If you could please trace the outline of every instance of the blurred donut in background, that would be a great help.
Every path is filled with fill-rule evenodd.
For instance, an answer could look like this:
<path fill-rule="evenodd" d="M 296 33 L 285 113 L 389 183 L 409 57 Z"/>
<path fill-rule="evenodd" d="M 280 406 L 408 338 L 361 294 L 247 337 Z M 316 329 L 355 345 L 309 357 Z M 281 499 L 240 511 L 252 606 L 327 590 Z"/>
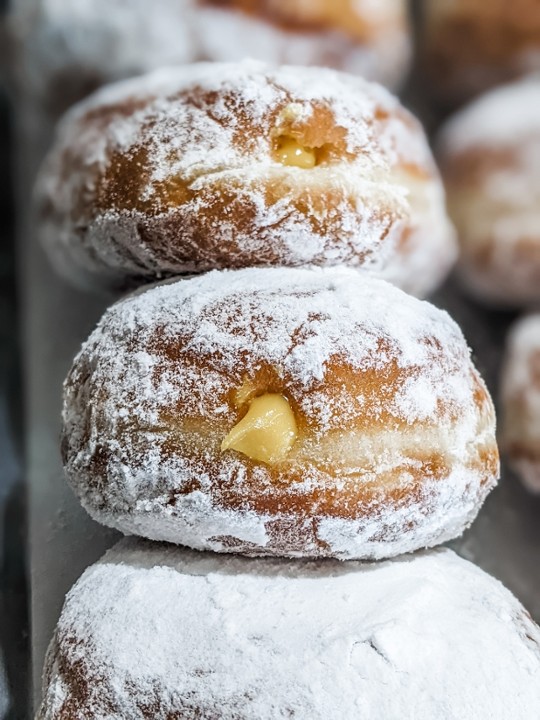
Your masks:
<path fill-rule="evenodd" d="M 432 95 L 444 104 L 455 106 L 490 88 L 540 68 L 540 3 L 536 0 L 422 0 L 423 63 Z"/>
<path fill-rule="evenodd" d="M 353 72 L 392 86 L 398 85 L 408 70 L 411 47 L 406 0 L 385 0 L 375 3 L 371 0 L 261 0 L 153 0 L 150 6 L 146 0 L 43 0 L 38 3 L 16 3 L 8 20 L 12 68 L 17 84 L 36 98 L 54 116 L 58 116 L 72 104 L 107 82 L 143 73 L 164 65 L 183 64 L 202 60 L 238 60 L 248 56 L 270 62 L 328 66 Z"/>
<path fill-rule="evenodd" d="M 195 42 L 189 27 L 188 13 L 193 0 L 152 0 L 151 8 L 147 0 L 42 0 L 38 2 L 14 3 L 8 18 L 8 29 L 11 40 L 11 65 L 17 84 L 33 97 L 53 115 L 59 115 L 72 104 L 109 80 L 127 77 L 167 64 L 180 64 L 192 61 L 195 54 Z"/>
<path fill-rule="evenodd" d="M 198 0 L 197 25 L 203 56 L 210 60 L 235 60 L 242 56 L 259 58 L 269 62 L 327 66 L 348 71 L 395 88 L 401 83 L 408 68 L 411 50 L 406 0 L 280 0 Z"/>
<path fill-rule="evenodd" d="M 446 184 L 449 213 L 457 229 L 461 247 L 460 274 L 466 286 L 474 296 L 486 303 L 498 306 L 534 306 L 540 302 L 540 81 L 536 76 L 489 92 L 449 120 L 441 132 L 439 145 L 441 168 Z"/>
<path fill-rule="evenodd" d="M 540 494 L 540 314 L 534 314 L 519 320 L 512 329 L 507 339 L 506 356 L 502 374 L 501 395 L 503 418 L 501 437 L 502 448 L 513 468 L 519 475 L 528 488 Z"/>

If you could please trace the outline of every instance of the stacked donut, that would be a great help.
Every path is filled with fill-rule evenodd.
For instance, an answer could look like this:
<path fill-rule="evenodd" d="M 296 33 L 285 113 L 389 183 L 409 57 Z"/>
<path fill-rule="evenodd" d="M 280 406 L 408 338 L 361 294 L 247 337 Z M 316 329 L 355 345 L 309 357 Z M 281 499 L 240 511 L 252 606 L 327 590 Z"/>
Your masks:
<path fill-rule="evenodd" d="M 499 473 L 493 405 L 458 326 L 443 312 L 380 278 L 424 294 L 441 281 L 456 253 L 438 176 L 419 124 L 382 88 L 333 71 L 243 63 L 168 70 L 104 89 L 67 114 L 39 180 L 36 195 L 43 240 L 54 263 L 66 277 L 111 289 L 165 278 L 118 301 L 107 311 L 75 360 L 65 384 L 62 450 L 68 481 L 89 513 L 101 523 L 144 538 L 122 541 L 80 579 L 67 598 L 46 662 L 41 720 L 147 718 L 240 719 L 362 717 L 373 719 L 459 717 L 529 718 L 540 713 L 540 631 L 505 588 L 449 551 L 432 551 L 394 560 L 388 558 L 437 545 L 460 534 L 473 520 Z"/>

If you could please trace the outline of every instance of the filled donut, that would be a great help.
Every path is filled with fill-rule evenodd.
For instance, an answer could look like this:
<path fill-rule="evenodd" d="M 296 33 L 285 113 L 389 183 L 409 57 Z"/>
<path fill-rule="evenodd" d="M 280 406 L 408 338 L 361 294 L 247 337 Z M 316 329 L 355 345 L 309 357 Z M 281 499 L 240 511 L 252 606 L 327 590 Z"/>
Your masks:
<path fill-rule="evenodd" d="M 57 115 L 103 84 L 147 72 L 165 65 L 192 63 L 199 60 L 234 61 L 249 57 L 269 62 L 324 66 L 349 71 L 391 86 L 399 85 L 408 71 L 411 49 L 406 0 L 309 0 L 179 0 L 153 0 L 151 12 L 146 0 L 41 0 L 37 2 L 13 2 L 8 17 L 13 70 L 22 89 L 36 99 L 51 115 Z"/>
<path fill-rule="evenodd" d="M 258 720 L 292 717 L 302 720 L 327 720 L 332 717 L 383 720 L 405 717 L 417 720 L 489 718 L 493 720 L 529 720 L 540 716 L 540 630 L 519 602 L 497 581 L 447 549 L 378 564 L 257 560 L 232 556 L 226 559 L 135 539 L 122 540 L 97 563 L 88 569 L 67 596 L 48 654 L 44 676 L 44 694 L 37 720 L 119 720 L 124 718 Z"/>
<path fill-rule="evenodd" d="M 449 212 L 456 227 L 461 248 L 460 273 L 467 288 L 483 302 L 503 306 L 531 306 L 540 303 L 540 113 L 540 80 L 531 78 L 493 91 L 476 101 L 450 120 L 442 132 L 440 143 L 440 159 L 447 190 Z"/>
<path fill-rule="evenodd" d="M 503 413 L 501 440 L 505 453 L 512 466 L 530 489 L 540 493 L 540 315 L 535 314 L 524 318 L 517 322 L 510 333 L 507 341 L 506 356 L 502 376 L 502 390 L 501 397 Z"/>
<path fill-rule="evenodd" d="M 326 66 L 348 71 L 392 87 L 398 86 L 408 71 L 411 51 L 411 42 L 406 0 L 309 0 L 199 0 L 194 18 L 203 56 L 210 60 L 230 61 L 250 57 L 274 63 Z"/>
<path fill-rule="evenodd" d="M 223 271 L 153 287 L 122 300 L 108 310 L 74 362 L 65 384 L 63 454 L 68 480 L 89 513 L 100 522 L 124 532 L 208 550 L 297 557 L 384 558 L 439 543 L 459 535 L 474 518 L 498 475 L 498 457 L 494 434 L 494 409 L 459 328 L 443 311 L 407 295 L 391 285 L 348 270 L 275 268 Z"/>
<path fill-rule="evenodd" d="M 510 2 L 499 0 L 488 2 L 484 0 L 423 0 L 422 7 L 423 14 L 422 31 L 424 47 L 422 65 L 426 70 L 432 94 L 447 105 L 457 105 L 493 87 L 520 77 L 532 71 L 540 71 L 540 6 L 537 0 L 517 0 Z"/>
<path fill-rule="evenodd" d="M 220 268 L 272 265 L 349 265 L 389 273 L 397 284 L 423 295 L 440 284 L 456 254 L 454 234 L 446 215 L 443 189 L 421 126 L 385 89 L 358 78 L 319 68 L 285 67 L 274 69 L 259 63 L 247 62 L 236 64 L 202 64 L 182 69 L 170 69 L 104 89 L 68 114 L 59 128 L 57 140 L 42 171 L 36 191 L 38 218 L 43 241 L 56 267 L 70 280 L 111 285 Z"/>

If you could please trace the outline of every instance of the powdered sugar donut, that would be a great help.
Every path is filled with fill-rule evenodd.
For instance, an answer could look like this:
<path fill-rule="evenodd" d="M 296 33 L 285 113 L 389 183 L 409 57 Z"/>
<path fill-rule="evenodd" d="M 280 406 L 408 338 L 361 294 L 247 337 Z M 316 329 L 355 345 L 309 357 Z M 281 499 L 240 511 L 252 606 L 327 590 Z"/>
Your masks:
<path fill-rule="evenodd" d="M 49 652 L 44 677 L 44 695 L 38 720 L 109 720 L 117 718 L 259 720 L 292 717 L 302 720 L 327 720 L 332 717 L 383 720 L 406 717 L 415 719 L 526 720 L 540 716 L 540 630 L 519 602 L 497 581 L 447 549 L 374 565 L 224 558 L 133 539 L 121 541 L 82 576 L 67 597 Z"/>
<path fill-rule="evenodd" d="M 509 461 L 530 489 L 540 492 L 540 315 L 536 314 L 524 318 L 517 322 L 508 336 L 505 363 L 502 374 L 502 389 L 503 423 L 501 437 L 503 446 Z"/>
<path fill-rule="evenodd" d="M 460 329 L 444 312 L 409 296 L 383 281 L 359 277 L 353 270 L 285 269 L 215 271 L 204 276 L 158 286 L 119 302 L 107 312 L 76 359 L 65 384 L 63 453 L 68 480 L 90 514 L 99 522 L 132 534 L 220 552 L 349 558 L 384 558 L 442 542 L 460 534 L 473 519 L 498 475 L 492 402 L 472 362 Z"/>
<path fill-rule="evenodd" d="M 271 67 L 246 61 L 239 64 L 203 64 L 184 69 L 170 69 L 104 89 L 70 113 L 60 126 L 57 141 L 42 171 L 36 193 L 43 242 L 57 268 L 69 278 L 110 285 L 188 272 L 262 265 L 350 265 L 393 274 L 394 280 L 423 294 L 441 282 L 455 256 L 454 234 L 445 214 L 443 189 L 423 132 L 417 121 L 384 89 L 355 77 L 318 68 Z"/>
<path fill-rule="evenodd" d="M 536 0 L 516 0 L 512 2 L 488 2 L 478 0 L 423 0 L 423 30 L 425 50 L 422 66 L 426 68 L 430 79 L 432 93 L 448 104 L 458 104 L 492 87 L 540 69 L 540 6 Z"/>
<path fill-rule="evenodd" d="M 232 61 L 247 56 L 278 64 L 285 63 L 334 67 L 395 87 L 401 83 L 408 70 L 411 52 L 411 42 L 405 0 L 340 0 L 314 0 L 200 0 L 194 19 L 203 55 L 210 60 Z"/>
<path fill-rule="evenodd" d="M 447 187 L 449 212 L 457 228 L 461 247 L 460 271 L 465 283 L 472 293 L 484 301 L 497 305 L 528 306 L 540 303 L 540 113 L 540 81 L 532 78 L 491 92 L 451 119 L 443 130 L 440 143 L 442 168 Z"/>
<path fill-rule="evenodd" d="M 197 44 L 193 34 L 190 17 L 194 0 L 152 0 L 151 11 L 146 0 L 27 0 L 11 4 L 9 19 L 14 55 L 12 65 L 21 86 L 53 115 L 57 115 L 106 82 L 139 74 L 166 65 L 191 62 L 197 57 Z"/>

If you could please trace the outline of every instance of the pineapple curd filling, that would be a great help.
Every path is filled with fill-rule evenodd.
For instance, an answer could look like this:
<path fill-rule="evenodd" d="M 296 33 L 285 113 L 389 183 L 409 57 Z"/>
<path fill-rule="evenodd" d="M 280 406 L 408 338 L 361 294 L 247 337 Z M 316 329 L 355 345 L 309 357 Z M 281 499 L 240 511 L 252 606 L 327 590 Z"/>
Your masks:
<path fill-rule="evenodd" d="M 233 427 L 221 444 L 221 451 L 234 450 L 245 455 L 253 460 L 262 462 L 272 465 L 284 460 L 291 449 L 297 437 L 298 432 L 295 418 L 288 401 L 284 396 L 274 393 L 267 393 L 251 400 L 247 414 Z"/>

